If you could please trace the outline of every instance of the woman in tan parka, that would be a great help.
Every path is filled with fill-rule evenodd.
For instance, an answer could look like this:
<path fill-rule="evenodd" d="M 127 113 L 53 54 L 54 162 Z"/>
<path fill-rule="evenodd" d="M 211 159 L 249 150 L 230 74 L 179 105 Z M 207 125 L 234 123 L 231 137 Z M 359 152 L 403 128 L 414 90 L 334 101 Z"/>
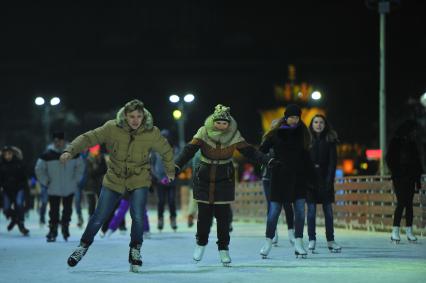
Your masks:
<path fill-rule="evenodd" d="M 140 250 L 143 240 L 143 220 L 148 190 L 151 184 L 149 154 L 151 149 L 159 153 L 164 163 L 168 177 L 173 180 L 175 173 L 175 166 L 173 160 L 173 151 L 166 139 L 162 137 L 158 128 L 154 126 L 152 116 L 145 108 L 142 102 L 136 99 L 127 103 L 117 114 L 117 119 L 106 122 L 103 126 L 78 136 L 65 150 L 59 160 L 65 162 L 88 147 L 98 144 L 105 144 L 110 157 L 107 163 L 108 170 L 104 177 L 100 197 L 95 212 L 91 217 L 83 234 L 79 245 L 68 259 L 68 265 L 73 267 L 82 259 L 103 223 L 115 207 L 116 203 L 120 200 L 124 192 L 129 192 L 130 212 L 132 220 L 130 248 L 129 255 L 130 271 L 137 272 L 142 264 Z"/>

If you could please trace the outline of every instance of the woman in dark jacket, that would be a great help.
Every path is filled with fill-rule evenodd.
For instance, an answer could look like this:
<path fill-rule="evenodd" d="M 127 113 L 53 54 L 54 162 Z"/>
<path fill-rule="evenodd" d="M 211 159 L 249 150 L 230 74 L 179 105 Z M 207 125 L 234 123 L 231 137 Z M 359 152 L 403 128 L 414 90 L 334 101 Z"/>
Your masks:
<path fill-rule="evenodd" d="M 394 189 L 397 199 L 397 204 L 394 215 L 394 219 L 391 240 L 399 243 L 400 240 L 399 229 L 403 211 L 405 207 L 406 229 L 406 233 L 408 241 L 417 241 L 417 239 L 413 234 L 412 228 L 413 218 L 413 201 L 414 193 L 419 191 L 421 187 L 421 175 L 423 170 L 419 153 L 416 142 L 416 135 L 417 123 L 412 120 L 406 120 L 397 130 L 395 136 L 391 139 L 386 157 L 387 164 L 391 172 Z"/>
<path fill-rule="evenodd" d="M 301 110 L 295 103 L 287 106 L 284 117 L 275 127 L 265 134 L 264 140 L 260 147 L 261 152 L 268 153 L 271 148 L 274 150 L 274 157 L 282 164 L 272 169 L 271 184 L 271 200 L 266 229 L 266 241 L 260 252 L 265 259 L 270 251 L 279 215 L 284 204 L 292 203 L 294 207 L 295 221 L 294 220 L 295 232 L 295 252 L 296 256 L 306 257 L 307 253 L 303 245 L 303 232 L 305 213 L 305 204 L 306 194 L 310 183 L 313 179 L 313 166 L 309 154 L 309 147 L 311 142 L 311 138 L 307 128 L 300 119 Z"/>
<path fill-rule="evenodd" d="M 325 116 L 318 114 L 313 117 L 310 123 L 309 129 L 313 139 L 312 146 L 310 150 L 311 159 L 314 163 L 317 185 L 312 191 L 308 191 L 307 205 L 308 209 L 307 218 L 309 241 L 308 249 L 314 253 L 316 242 L 316 208 L 317 204 L 322 204 L 324 214 L 326 235 L 327 243 L 328 247 L 331 252 L 341 252 L 341 247 L 334 242 L 333 213 L 332 204 L 335 200 L 334 193 L 334 182 L 337 159 L 336 143 L 338 142 L 338 138 L 337 134 L 330 126 Z"/>
<path fill-rule="evenodd" d="M 231 264 L 231 259 L 229 255 L 228 247 L 230 240 L 229 231 L 231 214 L 230 204 L 235 200 L 235 184 L 234 169 L 232 161 L 232 157 L 235 150 L 239 151 L 244 155 L 256 161 L 264 164 L 271 163 L 268 157 L 255 149 L 254 147 L 247 143 L 238 130 L 236 121 L 230 114 L 230 108 L 219 104 L 215 108 L 214 113 L 207 118 L 204 124 L 193 138 L 191 142 L 187 144 L 175 162 L 179 169 L 183 167 L 195 154 L 199 150 L 201 151 L 200 162 L 199 166 L 194 170 L 193 185 L 193 196 L 198 204 L 198 211 L 197 232 L 196 236 L 197 244 L 193 254 L 193 258 L 197 263 L 201 260 L 207 244 L 213 217 L 216 217 L 217 223 L 217 235 L 218 239 L 217 243 L 221 262 L 225 266 Z"/>
<path fill-rule="evenodd" d="M 24 226 L 25 202 L 28 202 L 25 196 L 29 190 L 27 180 L 26 170 L 24 164 L 19 156 L 19 153 L 15 147 L 9 146 L 4 146 L 1 151 L 0 168 L 0 187 L 3 187 L 4 193 L 3 197 L 5 206 L 5 214 L 11 218 L 11 221 L 8 227 L 9 232 L 17 224 L 20 231 L 25 237 L 29 234 L 29 230 Z M 12 210 L 11 205 L 15 208 Z"/>

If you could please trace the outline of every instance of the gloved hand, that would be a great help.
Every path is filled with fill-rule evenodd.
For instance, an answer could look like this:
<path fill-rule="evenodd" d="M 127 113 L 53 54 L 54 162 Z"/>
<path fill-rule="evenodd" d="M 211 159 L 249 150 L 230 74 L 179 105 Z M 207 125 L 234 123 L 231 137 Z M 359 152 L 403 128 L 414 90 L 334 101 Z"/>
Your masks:
<path fill-rule="evenodd" d="M 273 168 L 278 167 L 282 165 L 282 162 L 274 158 L 271 158 L 268 162 L 267 166 L 269 167 L 267 168 Z"/>

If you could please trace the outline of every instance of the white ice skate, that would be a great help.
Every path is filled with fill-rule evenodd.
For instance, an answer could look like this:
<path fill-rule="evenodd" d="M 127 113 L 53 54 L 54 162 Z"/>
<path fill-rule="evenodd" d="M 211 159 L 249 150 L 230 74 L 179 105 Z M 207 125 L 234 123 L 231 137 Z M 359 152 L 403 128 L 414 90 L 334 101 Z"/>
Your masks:
<path fill-rule="evenodd" d="M 288 235 L 290 244 L 293 246 L 295 245 L 295 230 L 293 229 L 288 229 Z"/>
<path fill-rule="evenodd" d="M 86 253 L 88 249 L 89 246 L 81 243 L 80 244 L 73 252 L 70 257 L 69 257 L 67 262 L 70 267 L 72 267 L 76 266 Z"/>
<path fill-rule="evenodd" d="M 260 251 L 260 255 L 261 255 L 263 259 L 266 259 L 268 255 L 272 248 L 273 240 L 269 239 L 271 238 L 266 238 L 266 240 Z"/>
<path fill-rule="evenodd" d="M 335 241 L 328 241 L 327 244 L 328 248 L 331 253 L 340 253 L 342 248 L 337 244 L 336 243 Z"/>
<path fill-rule="evenodd" d="M 272 244 L 275 246 L 278 246 L 278 238 L 279 240 L 278 234 L 278 230 L 276 230 L 275 234 L 272 240 Z"/>
<path fill-rule="evenodd" d="M 197 244 L 196 243 L 195 251 L 194 249 L 193 256 L 193 260 L 197 263 L 202 260 L 202 259 L 206 246 L 201 246 Z"/>
<path fill-rule="evenodd" d="M 129 256 L 130 272 L 133 272 L 138 273 L 142 265 L 141 253 L 140 252 L 141 245 L 136 245 L 138 246 L 132 247 L 130 248 L 129 252 Z"/>
<path fill-rule="evenodd" d="M 415 243 L 417 240 L 417 238 L 413 233 L 412 227 L 406 227 L 406 234 L 407 238 L 410 243 Z"/>
<path fill-rule="evenodd" d="M 399 228 L 401 227 L 397 226 L 394 226 L 392 229 L 391 240 L 393 243 L 398 244 L 399 244 L 400 240 L 400 233 Z"/>
<path fill-rule="evenodd" d="M 230 267 L 231 259 L 229 253 L 229 251 L 227 250 L 219 250 L 219 256 L 222 264 L 226 267 Z"/>
<path fill-rule="evenodd" d="M 295 254 L 297 258 L 300 256 L 302 257 L 300 258 L 306 258 L 307 256 L 307 252 L 304 247 L 303 240 L 302 238 L 296 238 L 295 241 Z"/>
<path fill-rule="evenodd" d="M 314 254 L 315 252 L 316 244 L 316 240 L 310 240 L 308 246 L 308 250 L 312 253 Z"/>

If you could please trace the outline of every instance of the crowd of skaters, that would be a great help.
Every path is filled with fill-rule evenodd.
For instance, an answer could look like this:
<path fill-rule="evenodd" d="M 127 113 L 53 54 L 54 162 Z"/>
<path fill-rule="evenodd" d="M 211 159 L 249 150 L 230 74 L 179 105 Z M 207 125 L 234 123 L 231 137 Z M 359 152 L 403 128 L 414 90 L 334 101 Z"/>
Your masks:
<path fill-rule="evenodd" d="M 263 169 L 262 183 L 267 201 L 265 242 L 260 250 L 261 256 L 266 259 L 273 245 L 278 241 L 277 225 L 279 216 L 284 207 L 290 243 L 294 246 L 296 256 L 306 257 L 308 253 L 303 242 L 306 206 L 309 242 L 308 250 L 314 253 L 316 245 L 316 206 L 320 203 L 324 213 L 327 245 L 331 252 L 339 252 L 343 249 L 334 239 L 332 202 L 334 204 L 334 182 L 337 160 L 336 145 L 340 139 L 324 115 L 315 115 L 307 127 L 301 120 L 301 108 L 294 104 L 288 105 L 282 118 L 273 121 L 270 130 L 265 133 L 259 148 L 254 147 L 246 141 L 239 131 L 237 121 L 230 115 L 230 108 L 219 104 L 190 141 L 179 153 L 170 145 L 169 132 L 154 127 L 152 115 L 140 100 L 132 100 L 119 110 L 115 119 L 106 122 L 103 126 L 83 134 L 68 144 L 62 131 L 54 133 L 52 142 L 36 161 L 35 174 L 41 191 L 40 224 L 46 223 L 45 216 L 47 201 L 49 205 L 49 214 L 47 242 L 56 241 L 59 227 L 65 241 L 70 236 L 69 229 L 74 198 L 79 227 L 84 228 L 84 218 L 81 211 L 81 195 L 84 191 L 88 201 L 89 219 L 79 244 L 67 261 L 70 266 L 76 266 L 88 250 L 99 230 L 103 235 L 110 235 L 120 227 L 125 230 L 125 214 L 129 209 L 132 220 L 129 259 L 131 271 L 138 271 L 142 264 L 141 251 L 144 236 L 149 232 L 149 222 L 146 209 L 148 191 L 156 187 L 158 199 L 158 231 L 164 228 L 164 211 L 167 198 L 171 228 L 176 230 L 176 176 L 186 166 L 193 166 L 192 195 L 187 225 L 192 226 L 198 209 L 196 241 L 193 258 L 197 262 L 202 260 L 214 217 L 217 225 L 218 249 L 221 262 L 226 266 L 231 263 L 229 249 L 232 214 L 231 204 L 235 198 L 235 175 L 232 158 L 235 149 L 254 162 L 261 165 Z M 405 209 L 407 239 L 416 242 L 412 227 L 413 195 L 421 188 L 420 177 L 423 171 L 419 153 L 415 145 L 417 124 L 410 119 L 401 125 L 392 139 L 386 159 L 392 175 L 397 201 L 391 238 L 395 243 L 400 241 L 399 231 L 402 214 Z M 29 192 L 35 181 L 29 182 L 21 151 L 15 146 L 4 146 L 1 151 L 0 177 L 3 199 L 3 212 L 10 221 L 6 229 L 11 230 L 16 225 L 23 235 L 29 235 L 29 231 L 25 226 L 25 212 L 29 206 Z"/>

